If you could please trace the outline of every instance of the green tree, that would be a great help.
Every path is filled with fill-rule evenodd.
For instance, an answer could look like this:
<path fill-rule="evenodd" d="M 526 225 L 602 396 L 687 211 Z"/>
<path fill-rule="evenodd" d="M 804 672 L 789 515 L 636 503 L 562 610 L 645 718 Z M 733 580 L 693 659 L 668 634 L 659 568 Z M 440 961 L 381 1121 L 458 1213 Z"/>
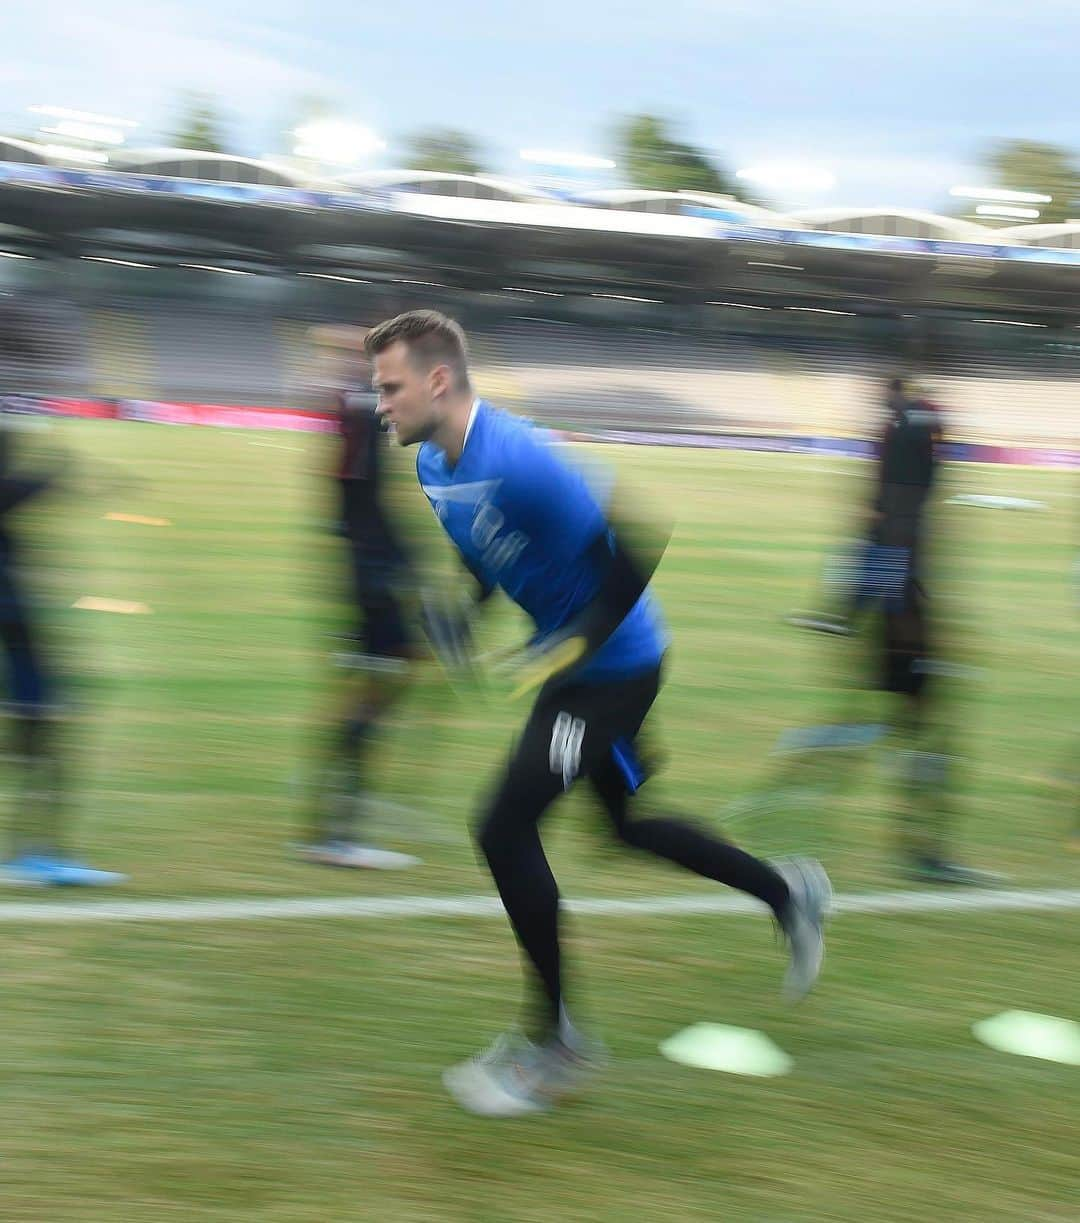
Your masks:
<path fill-rule="evenodd" d="M 483 173 L 485 169 L 479 147 L 475 140 L 465 132 L 450 128 L 430 128 L 411 133 L 404 141 L 406 153 L 405 163 L 406 168 L 439 172 L 474 175 Z"/>
<path fill-rule="evenodd" d="M 616 133 L 616 156 L 620 169 L 630 185 L 647 190 L 670 191 L 689 190 L 734 195 L 734 183 L 728 173 L 709 160 L 702 151 L 676 138 L 672 131 L 670 122 L 658 116 L 639 114 L 627 118 L 620 123 Z"/>
<path fill-rule="evenodd" d="M 181 100 L 180 112 L 171 144 L 176 148 L 215 153 L 228 153 L 223 118 L 220 109 L 212 97 L 204 93 L 188 92 Z"/>
<path fill-rule="evenodd" d="M 1015 190 L 1051 195 L 1052 203 L 1035 205 L 1040 211 L 1040 223 L 1058 223 L 1080 215 L 1080 169 L 1069 150 L 1056 145 L 1028 140 L 1005 140 L 993 146 L 986 158 L 986 165 L 995 186 Z"/>

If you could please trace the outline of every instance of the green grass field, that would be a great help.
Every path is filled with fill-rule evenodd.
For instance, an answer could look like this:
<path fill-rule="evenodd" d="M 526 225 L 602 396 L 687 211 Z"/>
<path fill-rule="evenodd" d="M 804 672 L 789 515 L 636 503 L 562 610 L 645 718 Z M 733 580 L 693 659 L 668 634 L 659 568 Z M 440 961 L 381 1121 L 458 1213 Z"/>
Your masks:
<path fill-rule="evenodd" d="M 470 918 L 55 925 L 4 923 L 4 1088 L 0 1096 L 0 1218 L 20 1221 L 165 1219 L 494 1223 L 631 1220 L 848 1221 L 1080 1219 L 1080 1069 L 995 1054 L 972 1040 L 971 1022 L 1012 1007 L 1080 1018 L 1076 912 L 838 916 L 819 993 L 796 1011 L 778 1002 L 781 958 L 761 918 L 593 916 L 572 921 L 573 986 L 581 1012 L 611 1047 L 614 1065 L 587 1098 L 563 1112 L 525 1122 L 484 1123 L 459 1113 L 443 1094 L 438 1074 L 515 1020 L 519 997 L 518 953 L 503 920 Z M 468 840 L 468 825 L 526 710 L 499 688 L 454 691 L 425 669 L 380 741 L 375 783 L 381 796 L 416 813 L 379 817 L 382 843 L 422 855 L 425 865 L 405 875 L 323 871 L 291 860 L 311 731 L 338 682 L 325 659 L 337 557 L 312 474 L 323 460 L 318 439 L 113 424 L 64 426 L 62 441 L 115 486 L 31 517 L 53 628 L 79 692 L 77 842 L 91 860 L 132 874 L 121 895 L 137 899 L 491 894 Z M 813 598 L 824 554 L 852 518 L 866 472 L 860 465 L 789 456 L 593 449 L 678 523 L 656 583 L 676 641 L 655 721 L 668 761 L 652 795 L 719 825 L 727 802 L 764 785 L 769 751 L 783 728 L 826 720 L 840 707 L 845 648 L 786 628 L 781 615 Z M 961 855 L 1025 888 L 1080 887 L 1080 857 L 1062 851 L 1076 799 L 1060 778 L 1075 756 L 1077 640 L 1068 582 L 1077 505 L 1069 474 L 972 467 L 948 472 L 950 491 L 1016 494 L 1048 503 L 1040 514 L 949 507 L 939 593 L 960 656 L 982 675 L 957 686 L 951 705 L 964 754 L 956 842 Z M 898 888 L 891 850 L 895 796 L 879 753 L 837 798 L 735 823 L 731 832 L 757 852 L 820 851 L 840 892 Z M 550 816 L 546 841 L 567 896 L 700 895 L 709 885 L 613 849 L 583 796 L 573 796 Z M 796 1059 L 790 1076 L 761 1082 L 676 1068 L 656 1052 L 661 1039 L 700 1019 L 763 1029 Z M 449 571 L 401 455 L 399 494 L 434 562 Z M 70 609 L 81 595 L 146 603 L 152 615 L 120 615 Z M 485 628 L 485 642 L 510 639 L 518 626 L 504 610 Z M 168 528 L 107 520 L 110 511 L 170 519 Z M 33 894 L 32 899 L 93 906 L 113 897 Z"/>

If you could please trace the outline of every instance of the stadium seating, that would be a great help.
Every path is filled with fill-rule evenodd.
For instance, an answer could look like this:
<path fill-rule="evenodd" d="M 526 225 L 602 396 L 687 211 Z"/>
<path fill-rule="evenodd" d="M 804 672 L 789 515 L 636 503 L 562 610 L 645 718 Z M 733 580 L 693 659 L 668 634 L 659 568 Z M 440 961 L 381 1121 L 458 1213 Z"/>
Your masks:
<path fill-rule="evenodd" d="M 4 319 L 0 321 L 7 342 L 0 343 L 0 393 L 54 395 L 63 396 L 85 394 L 90 380 L 85 326 L 82 316 L 68 301 L 29 294 L 22 295 L 15 301 L 5 297 Z"/>
<path fill-rule="evenodd" d="M 472 334 L 477 387 L 493 399 L 542 422 L 565 427 L 691 431 L 749 431 L 859 437 L 877 427 L 882 381 L 894 367 L 881 351 L 848 338 L 760 333 L 681 334 L 652 328 L 569 324 L 515 315 Z M 311 403 L 315 368 L 304 331 L 313 318 L 276 316 L 266 307 L 243 309 L 234 304 L 114 298 L 104 308 L 79 307 L 75 302 L 27 297 L 17 307 L 39 340 L 43 361 L 0 348 L 0 376 L 10 392 L 293 406 Z M 950 436 L 963 440 L 1046 446 L 1073 445 L 1080 360 L 1062 345 L 1012 350 L 1001 348 L 987 327 L 975 342 L 954 340 L 927 363 L 922 384 L 948 415 Z"/>
<path fill-rule="evenodd" d="M 279 359 L 281 352 L 271 316 L 252 311 L 207 309 L 197 305 L 170 305 L 152 310 L 150 317 L 161 397 L 169 400 L 217 402 L 223 401 L 241 404 L 286 404 L 286 387 Z"/>

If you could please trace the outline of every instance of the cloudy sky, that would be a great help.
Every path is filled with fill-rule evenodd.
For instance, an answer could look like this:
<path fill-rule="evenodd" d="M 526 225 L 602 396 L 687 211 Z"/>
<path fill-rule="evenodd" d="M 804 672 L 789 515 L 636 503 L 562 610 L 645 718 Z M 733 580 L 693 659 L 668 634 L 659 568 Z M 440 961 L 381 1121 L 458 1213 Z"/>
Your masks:
<path fill-rule="evenodd" d="M 950 185 L 976 177 L 979 151 L 998 137 L 1025 136 L 1080 146 L 1080 110 L 1075 103 L 1080 0 L 907 1 L 904 5 L 862 0 L 478 0 L 309 1 L 110 0 L 8 5 L 0 48 L 0 112 L 8 127 L 25 122 L 25 107 L 43 103 L 129 116 L 142 124 L 134 143 L 161 144 L 183 88 L 205 89 L 221 98 L 238 150 L 257 156 L 278 149 L 296 97 L 312 93 L 331 98 L 342 115 L 366 122 L 390 141 L 413 128 L 433 123 L 463 127 L 479 137 L 496 169 L 515 174 L 522 145 L 608 152 L 613 118 L 638 109 L 665 113 L 680 123 L 686 136 L 731 167 L 793 157 L 833 170 L 838 184 L 825 194 L 776 203 L 938 206 Z"/>

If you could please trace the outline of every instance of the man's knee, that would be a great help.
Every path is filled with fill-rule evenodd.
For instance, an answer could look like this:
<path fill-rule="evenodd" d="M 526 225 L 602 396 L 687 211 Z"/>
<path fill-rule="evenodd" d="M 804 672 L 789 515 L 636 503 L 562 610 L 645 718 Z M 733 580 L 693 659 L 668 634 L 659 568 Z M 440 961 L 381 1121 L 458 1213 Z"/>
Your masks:
<path fill-rule="evenodd" d="M 491 807 L 474 825 L 473 836 L 477 846 L 489 864 L 504 851 L 508 838 L 497 808 Z"/>
<path fill-rule="evenodd" d="M 630 797 L 624 787 L 617 784 L 602 788 L 598 786 L 597 791 L 610 822 L 612 830 L 617 840 L 626 847 L 637 849 L 642 847 L 640 835 L 639 821 L 635 821 L 630 815 Z"/>
<path fill-rule="evenodd" d="M 513 857 L 524 842 L 534 835 L 535 828 L 552 799 L 561 791 L 545 777 L 536 775 L 535 770 L 520 770 L 512 765 L 473 831 L 475 841 L 489 863 Z"/>
<path fill-rule="evenodd" d="M 512 856 L 525 824 L 525 814 L 512 789 L 503 786 L 474 828 L 474 839 L 487 862 L 493 865 Z"/>
<path fill-rule="evenodd" d="M 642 848 L 638 830 L 634 821 L 624 815 L 621 819 L 613 822 L 613 827 L 616 837 L 621 844 L 633 849 L 638 849 Z"/>

